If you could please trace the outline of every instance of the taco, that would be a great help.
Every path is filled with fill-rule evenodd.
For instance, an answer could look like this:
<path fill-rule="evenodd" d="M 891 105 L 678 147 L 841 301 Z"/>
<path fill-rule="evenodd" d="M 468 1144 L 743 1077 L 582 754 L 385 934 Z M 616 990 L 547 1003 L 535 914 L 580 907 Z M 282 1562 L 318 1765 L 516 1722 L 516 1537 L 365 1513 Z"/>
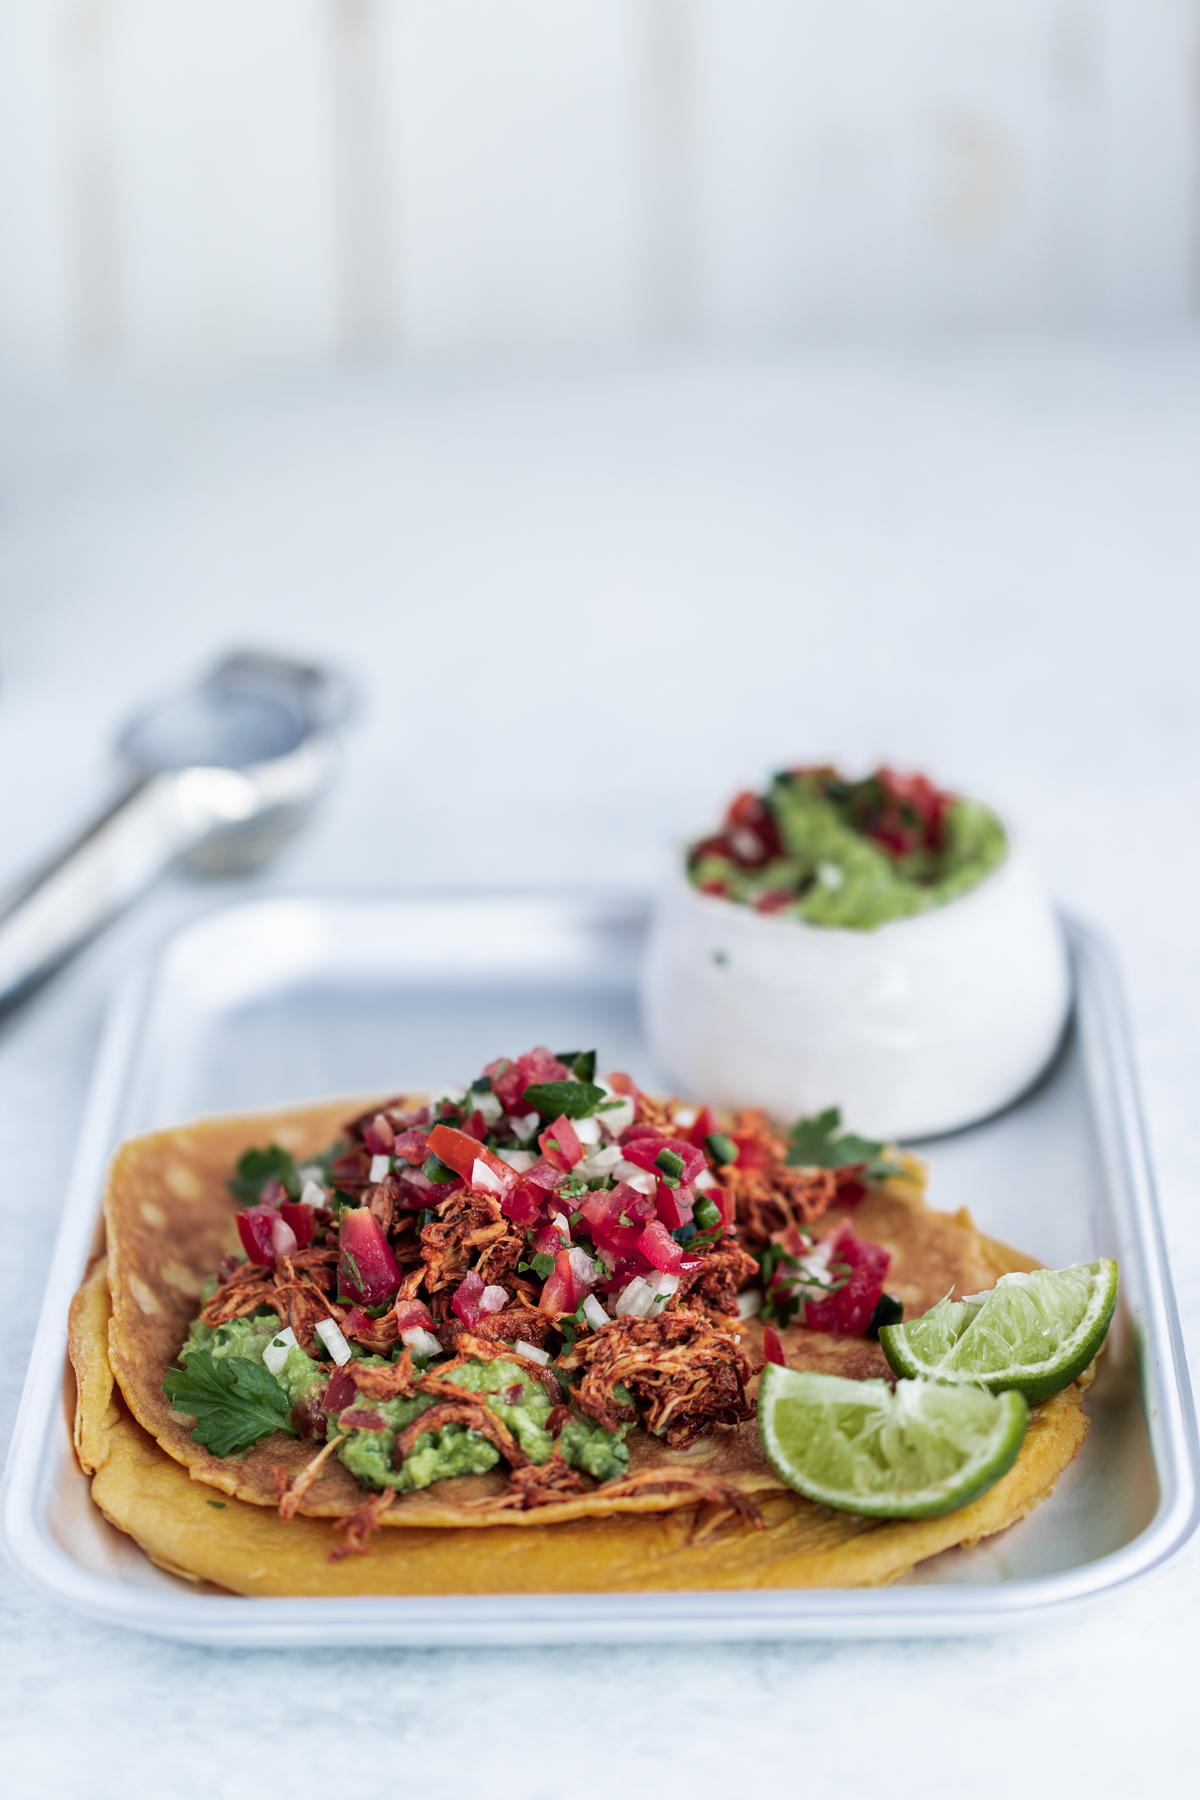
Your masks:
<path fill-rule="evenodd" d="M 114 1159 L 105 1196 L 106 1248 L 72 1305 L 71 1350 L 78 1386 L 76 1445 L 101 1510 L 163 1566 L 243 1593 L 436 1592 L 875 1584 L 938 1551 L 1005 1528 L 1048 1494 L 1087 1431 L 1075 1385 L 1037 1409 L 1018 1463 L 990 1493 L 957 1513 L 919 1524 L 875 1522 L 814 1506 L 782 1486 L 759 1447 L 753 1401 L 768 1330 L 789 1364 L 861 1378 L 889 1373 L 874 1333 L 882 1321 L 923 1312 L 950 1290 L 972 1293 L 1033 1262 L 925 1203 L 920 1163 L 841 1133 L 834 1113 L 781 1133 L 756 1111 L 719 1121 L 708 1109 L 644 1095 L 620 1073 L 598 1081 L 593 1056 L 538 1051 L 492 1064 L 469 1089 L 373 1104 L 341 1126 L 344 1106 L 209 1121 L 128 1142 Z"/>

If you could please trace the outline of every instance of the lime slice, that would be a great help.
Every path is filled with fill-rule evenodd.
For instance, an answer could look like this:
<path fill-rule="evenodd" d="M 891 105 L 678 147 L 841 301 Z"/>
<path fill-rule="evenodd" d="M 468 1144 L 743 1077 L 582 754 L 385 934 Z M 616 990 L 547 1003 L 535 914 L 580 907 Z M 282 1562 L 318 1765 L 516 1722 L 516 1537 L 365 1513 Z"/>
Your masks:
<path fill-rule="evenodd" d="M 883 1380 L 856 1381 L 766 1364 L 758 1396 L 759 1431 L 765 1453 L 779 1477 L 809 1499 L 831 1507 L 868 1516 L 904 1519 L 933 1517 L 959 1509 L 993 1486 L 1014 1464 L 1023 1441 L 1029 1409 L 1020 1393 L 1009 1392 L 996 1396 L 979 1387 L 901 1380 L 893 1391 Z"/>
<path fill-rule="evenodd" d="M 947 1298 L 917 1320 L 880 1328 L 880 1341 L 890 1366 L 901 1376 L 982 1384 L 993 1392 L 1014 1388 L 1034 1404 L 1067 1386 L 1091 1363 L 1108 1331 L 1116 1301 L 1118 1274 L 1116 1263 L 1107 1259 L 1058 1271 L 1044 1270 L 1004 1275 L 992 1290 L 956 1302 Z"/>

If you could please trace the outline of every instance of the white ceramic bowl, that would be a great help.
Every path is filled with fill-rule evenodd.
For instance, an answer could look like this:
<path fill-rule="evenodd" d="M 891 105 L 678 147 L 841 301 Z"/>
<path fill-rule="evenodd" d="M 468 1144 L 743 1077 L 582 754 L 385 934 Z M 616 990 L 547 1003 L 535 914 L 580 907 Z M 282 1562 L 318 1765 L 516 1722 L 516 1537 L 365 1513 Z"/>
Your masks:
<path fill-rule="evenodd" d="M 1033 1082 L 1054 1053 L 1070 1007 L 1070 975 L 1062 934 L 1029 854 L 1014 846 L 1005 862 L 966 895 L 924 914 L 865 932 L 823 927 L 757 913 L 750 907 L 699 893 L 678 869 L 659 900 L 643 974 L 643 1006 L 650 1040 L 683 1091 L 725 1107 L 758 1105 L 783 1122 L 837 1104 L 849 1129 L 889 1141 L 939 1133 L 968 1124 L 1005 1106 Z"/>

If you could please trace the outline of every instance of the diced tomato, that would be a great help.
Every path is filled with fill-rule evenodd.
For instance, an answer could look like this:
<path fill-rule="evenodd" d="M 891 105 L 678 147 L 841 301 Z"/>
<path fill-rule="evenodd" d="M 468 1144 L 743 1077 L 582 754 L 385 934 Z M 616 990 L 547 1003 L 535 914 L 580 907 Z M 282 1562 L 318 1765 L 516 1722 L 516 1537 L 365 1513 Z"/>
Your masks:
<path fill-rule="evenodd" d="M 770 1161 L 768 1151 L 758 1140 L 746 1137 L 733 1137 L 733 1141 L 738 1150 L 737 1165 L 738 1169 L 759 1169 L 767 1166 Z"/>
<path fill-rule="evenodd" d="M 664 1139 L 664 1134 L 657 1128 L 647 1124 L 635 1123 L 627 1128 L 619 1135 L 618 1142 L 623 1148 L 642 1139 L 651 1140 L 656 1140 L 661 1143 Z"/>
<path fill-rule="evenodd" d="M 298 1248 L 303 1248 L 312 1241 L 315 1231 L 315 1215 L 310 1205 L 285 1201 L 280 1205 L 279 1214 L 292 1230 L 295 1236 Z"/>
<path fill-rule="evenodd" d="M 395 1139 L 395 1134 L 389 1120 L 382 1114 L 378 1114 L 369 1126 L 363 1132 L 363 1143 L 372 1155 L 385 1154 L 391 1155 Z"/>
<path fill-rule="evenodd" d="M 469 1186 L 473 1186 L 475 1162 L 480 1161 L 496 1178 L 504 1192 L 516 1182 L 516 1174 L 509 1166 L 471 1135 L 440 1123 L 431 1130 L 428 1140 L 429 1149 L 448 1167 L 454 1170 Z"/>
<path fill-rule="evenodd" d="M 664 1151 L 670 1151 L 679 1157 L 683 1165 L 680 1182 L 689 1186 L 706 1167 L 705 1154 L 693 1145 L 680 1139 L 669 1138 L 652 1140 L 640 1138 L 622 1145 L 625 1158 L 637 1166 L 661 1177 L 664 1172 L 658 1159 Z"/>
<path fill-rule="evenodd" d="M 556 1256 L 570 1235 L 552 1223 L 547 1223 L 533 1237 L 531 1247 L 535 1254 Z"/>
<path fill-rule="evenodd" d="M 461 1130 L 482 1144 L 487 1135 L 487 1124 L 482 1113 L 477 1108 L 462 1120 Z"/>
<path fill-rule="evenodd" d="M 609 1073 L 606 1078 L 608 1084 L 614 1093 L 636 1100 L 639 1095 L 639 1090 L 631 1077 L 623 1071 L 615 1070 Z"/>
<path fill-rule="evenodd" d="M 464 1278 L 457 1289 L 451 1301 L 451 1309 L 462 1322 L 469 1327 L 474 1327 L 480 1321 L 480 1301 L 485 1290 L 485 1283 L 477 1271 L 471 1270 Z"/>
<path fill-rule="evenodd" d="M 543 1157 L 520 1176 L 521 1180 L 548 1193 L 562 1184 L 564 1177 L 563 1172 Z"/>
<path fill-rule="evenodd" d="M 563 1114 L 538 1136 L 538 1143 L 546 1160 L 566 1174 L 583 1158 L 583 1148 L 571 1120 Z"/>
<path fill-rule="evenodd" d="M 620 1256 L 632 1250 L 637 1243 L 647 1222 L 655 1216 L 654 1201 L 622 1181 L 611 1190 L 592 1193 L 582 1200 L 579 1209 L 590 1230 L 593 1241 L 598 1247 Z"/>
<path fill-rule="evenodd" d="M 663 1272 L 676 1273 L 681 1270 L 684 1260 L 683 1249 L 672 1237 L 667 1227 L 656 1219 L 647 1224 L 638 1242 L 637 1248 L 655 1268 Z"/>
<path fill-rule="evenodd" d="M 338 1270 L 339 1290 L 362 1306 L 374 1306 L 392 1298 L 400 1285 L 401 1274 L 389 1245 L 378 1222 L 367 1208 L 342 1210 L 339 1229 L 340 1253 Z"/>
<path fill-rule="evenodd" d="M 750 791 L 744 791 L 735 797 L 727 811 L 724 822 L 724 836 L 736 861 L 744 866 L 752 867 L 760 865 L 781 854 L 782 847 L 778 827 L 770 809 L 759 796 Z"/>
<path fill-rule="evenodd" d="M 706 1137 L 717 1132 L 720 1128 L 712 1110 L 708 1105 L 703 1105 L 693 1125 L 687 1134 L 689 1142 L 699 1150 L 704 1151 Z"/>
<path fill-rule="evenodd" d="M 341 1327 L 343 1334 L 348 1337 L 372 1332 L 375 1327 L 375 1323 L 364 1311 L 361 1307 L 355 1305 L 342 1321 Z"/>
<path fill-rule="evenodd" d="M 556 1254 L 555 1267 L 545 1284 L 539 1303 L 540 1310 L 553 1318 L 574 1311 L 579 1302 L 574 1298 L 576 1284 L 570 1264 L 570 1252 L 563 1248 Z"/>
<path fill-rule="evenodd" d="M 395 1139 L 393 1154 L 419 1169 L 428 1157 L 428 1133 L 418 1129 L 408 1129 Z"/>
<path fill-rule="evenodd" d="M 345 1367 L 335 1369 L 322 1398 L 322 1406 L 327 1413 L 337 1414 L 351 1404 L 357 1393 L 356 1383 Z"/>
<path fill-rule="evenodd" d="M 535 1223 L 541 1215 L 545 1197 L 543 1190 L 522 1179 L 501 1198 L 500 1204 L 502 1215 L 518 1226 L 527 1227 Z"/>
<path fill-rule="evenodd" d="M 636 1246 L 619 1258 L 611 1275 L 602 1285 L 603 1291 L 609 1295 L 618 1294 L 634 1276 L 646 1277 L 654 1272 L 654 1267 Z"/>
<path fill-rule="evenodd" d="M 664 1181 L 659 1180 L 656 1199 L 657 1218 L 672 1232 L 692 1222 L 695 1194 L 693 1189 L 683 1185 L 673 1189 Z"/>
<path fill-rule="evenodd" d="M 753 901 L 754 909 L 762 914 L 769 915 L 780 911 L 796 898 L 795 891 L 784 888 L 775 888 L 761 894 Z"/>
<path fill-rule="evenodd" d="M 426 1329 L 432 1329 L 434 1322 L 427 1306 L 417 1299 L 402 1300 L 398 1298 L 394 1310 L 394 1315 L 397 1328 L 400 1332 L 418 1327 Z"/>
<path fill-rule="evenodd" d="M 273 1206 L 258 1205 L 239 1212 L 236 1216 L 238 1233 L 249 1262 L 260 1265 L 275 1261 L 272 1239 L 272 1228 L 279 1215 Z"/>
<path fill-rule="evenodd" d="M 837 1185 L 836 1202 L 839 1206 L 851 1207 L 857 1205 L 866 1194 L 866 1185 L 860 1177 L 859 1168 L 847 1168 L 836 1172 Z"/>
<path fill-rule="evenodd" d="M 763 1345 L 764 1357 L 766 1361 L 781 1366 L 786 1366 L 781 1340 L 777 1331 L 769 1325 L 764 1327 L 764 1340 Z"/>
<path fill-rule="evenodd" d="M 492 1089 L 508 1112 L 522 1112 L 521 1100 L 525 1089 L 530 1085 L 573 1079 L 572 1071 L 560 1062 L 547 1047 L 540 1046 L 516 1059 L 498 1059 L 488 1065 L 484 1072 L 492 1081 Z"/>
<path fill-rule="evenodd" d="M 882 1293 L 886 1272 L 891 1260 L 890 1253 L 882 1247 L 856 1238 L 848 1225 L 842 1225 L 835 1235 L 832 1261 L 845 1263 L 852 1269 L 849 1281 L 840 1290 L 817 1301 L 805 1301 L 804 1322 L 809 1328 L 844 1335 L 863 1335 Z"/>
<path fill-rule="evenodd" d="M 423 1210 L 442 1201 L 455 1191 L 461 1191 L 463 1184 L 456 1178 L 453 1184 L 438 1186 L 432 1184 L 420 1185 L 402 1176 L 398 1178 L 399 1190 L 398 1202 L 401 1208 L 410 1211 Z"/>

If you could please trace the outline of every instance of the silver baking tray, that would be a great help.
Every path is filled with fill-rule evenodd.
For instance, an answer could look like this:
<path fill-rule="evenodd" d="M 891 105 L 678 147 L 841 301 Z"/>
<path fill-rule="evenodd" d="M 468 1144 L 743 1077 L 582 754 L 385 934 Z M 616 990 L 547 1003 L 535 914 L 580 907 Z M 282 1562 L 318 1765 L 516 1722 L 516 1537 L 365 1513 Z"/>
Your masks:
<path fill-rule="evenodd" d="M 1197 1520 L 1197 1458 L 1194 1414 L 1163 1247 L 1119 988 L 1111 957 L 1091 931 L 1070 924 L 1076 1000 L 1070 1033 L 1051 1072 L 1022 1102 L 980 1126 L 918 1146 L 931 1164 L 931 1201 L 950 1211 L 966 1204 L 984 1228 L 1056 1266 L 1108 1254 L 1121 1262 L 1121 1304 L 1088 1402 L 1090 1437 L 1049 1501 L 1017 1526 L 969 1551 L 947 1551 L 888 1590 L 253 1600 L 190 1584 L 161 1572 L 98 1515 L 70 1448 L 66 1312 L 94 1239 L 105 1163 L 123 1137 L 205 1114 L 459 1080 L 495 1055 L 536 1044 L 597 1046 L 606 1065 L 628 1068 L 645 1086 L 664 1085 L 640 1030 L 636 984 L 647 913 L 640 901 L 458 898 L 373 900 L 282 898 L 223 910 L 173 936 L 116 999 L 100 1052 L 5 1481 L 2 1524 L 11 1560 L 48 1594 L 96 1619 L 182 1640 L 228 1646 L 518 1644 L 554 1642 L 915 1636 L 992 1630 L 1098 1594 L 1158 1564 L 1185 1540 Z"/>

